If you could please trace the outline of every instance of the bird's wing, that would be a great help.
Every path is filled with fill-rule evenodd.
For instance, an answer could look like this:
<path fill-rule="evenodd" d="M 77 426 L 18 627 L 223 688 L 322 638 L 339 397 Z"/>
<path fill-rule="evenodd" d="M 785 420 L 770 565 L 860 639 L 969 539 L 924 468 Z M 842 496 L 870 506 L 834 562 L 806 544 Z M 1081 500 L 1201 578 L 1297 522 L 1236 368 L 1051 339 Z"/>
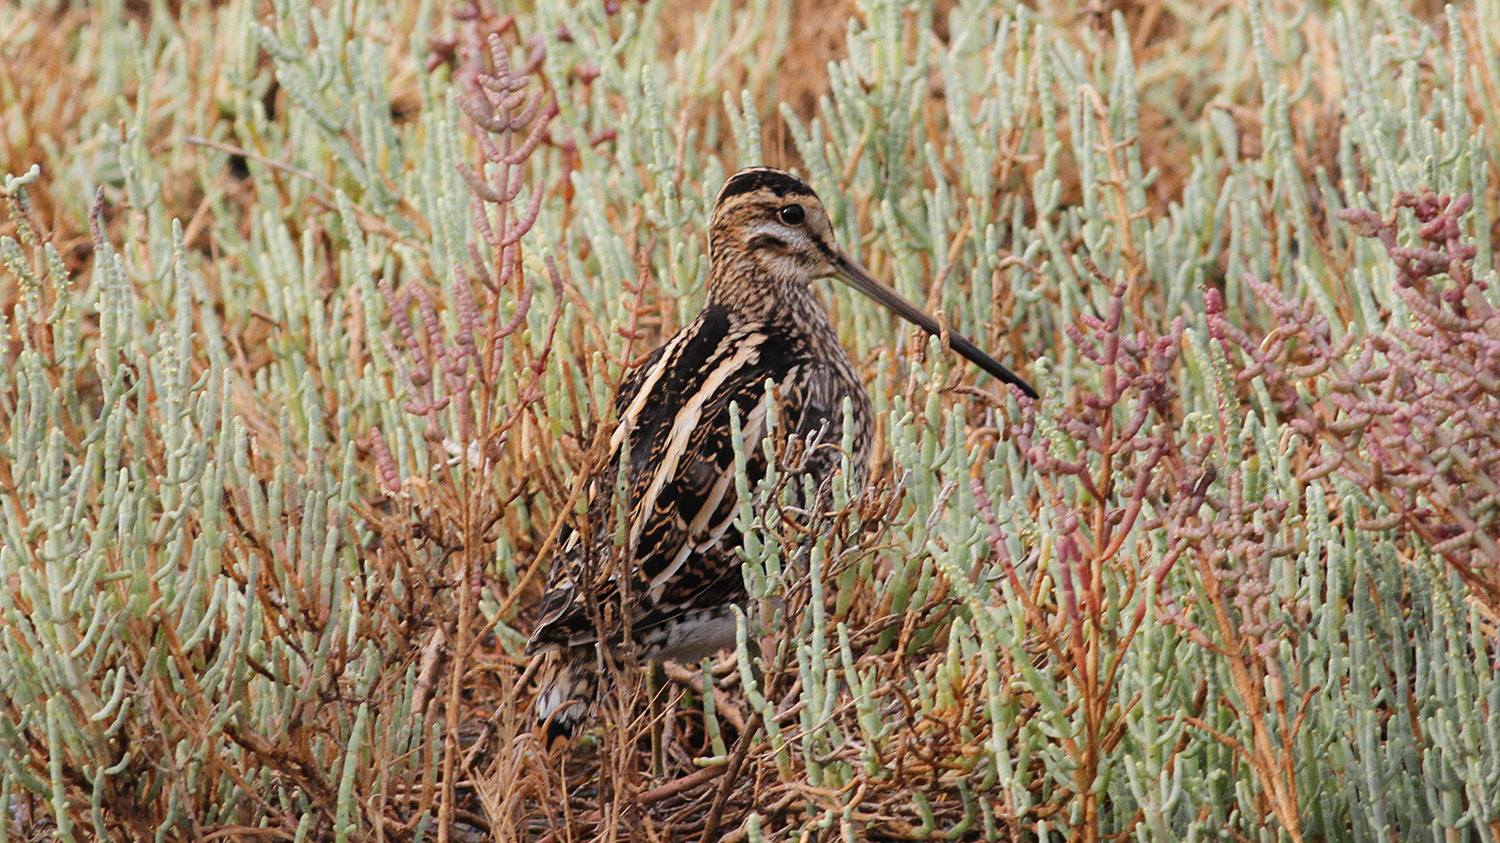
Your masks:
<path fill-rule="evenodd" d="M 594 480 L 588 519 L 591 536 L 569 535 L 552 575 L 529 651 L 585 643 L 598 635 L 582 592 L 592 594 L 607 626 L 617 626 L 621 588 L 629 584 L 630 621 L 648 624 L 731 598 L 741 588 L 736 551 L 739 535 L 733 525 L 737 507 L 730 405 L 738 405 L 750 483 L 764 475 L 764 459 L 759 444 L 767 425 L 766 379 L 781 383 L 809 364 L 802 344 L 757 323 L 733 322 L 725 310 L 709 307 L 626 379 L 616 402 L 617 424 L 610 437 L 614 457 Z M 775 400 L 787 420 L 800 420 L 806 390 L 777 390 Z M 623 459 L 626 497 L 622 507 L 614 499 Z M 626 554 L 614 553 L 615 538 L 623 532 Z M 627 567 L 612 562 L 616 557 L 630 560 Z M 622 526 L 615 517 L 617 509 L 626 516 Z"/>

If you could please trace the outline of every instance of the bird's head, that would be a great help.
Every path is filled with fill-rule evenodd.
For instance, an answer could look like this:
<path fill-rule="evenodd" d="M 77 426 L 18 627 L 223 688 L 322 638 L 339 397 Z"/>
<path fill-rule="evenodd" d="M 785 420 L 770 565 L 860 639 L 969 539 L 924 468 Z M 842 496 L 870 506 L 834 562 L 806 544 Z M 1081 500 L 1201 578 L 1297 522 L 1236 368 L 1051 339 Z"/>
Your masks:
<path fill-rule="evenodd" d="M 804 286 L 814 279 L 835 274 L 834 262 L 842 252 L 836 241 L 827 214 L 815 192 L 802 180 L 781 170 L 761 167 L 743 170 L 731 176 L 717 195 L 709 234 L 710 256 L 717 269 L 710 281 L 710 295 L 736 300 L 758 295 L 776 296 L 790 286 Z"/>
<path fill-rule="evenodd" d="M 941 332 L 938 322 L 874 277 L 842 249 L 835 237 L 826 211 L 812 188 L 792 174 L 766 166 L 739 170 L 727 180 L 716 197 L 709 237 L 711 269 L 708 285 L 709 300 L 732 305 L 759 307 L 784 299 L 804 299 L 797 294 L 816 278 L 835 276 L 888 309 L 933 335 Z M 949 332 L 950 347 L 1006 383 L 1013 383 L 1033 399 L 1038 395 L 1031 386 L 957 333 Z"/>

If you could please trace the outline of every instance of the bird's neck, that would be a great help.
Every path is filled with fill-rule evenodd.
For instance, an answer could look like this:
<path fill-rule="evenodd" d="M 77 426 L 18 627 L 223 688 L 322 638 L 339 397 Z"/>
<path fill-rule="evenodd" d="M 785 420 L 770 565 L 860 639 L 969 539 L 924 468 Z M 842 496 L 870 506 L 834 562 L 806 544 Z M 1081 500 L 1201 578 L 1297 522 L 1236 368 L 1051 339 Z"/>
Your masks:
<path fill-rule="evenodd" d="M 709 305 L 718 305 L 743 318 L 777 324 L 791 330 L 800 329 L 832 336 L 833 331 L 827 312 L 814 289 L 816 281 L 811 279 L 791 281 L 769 278 L 756 278 L 746 275 L 738 275 L 730 279 L 711 272 L 707 288 Z"/>

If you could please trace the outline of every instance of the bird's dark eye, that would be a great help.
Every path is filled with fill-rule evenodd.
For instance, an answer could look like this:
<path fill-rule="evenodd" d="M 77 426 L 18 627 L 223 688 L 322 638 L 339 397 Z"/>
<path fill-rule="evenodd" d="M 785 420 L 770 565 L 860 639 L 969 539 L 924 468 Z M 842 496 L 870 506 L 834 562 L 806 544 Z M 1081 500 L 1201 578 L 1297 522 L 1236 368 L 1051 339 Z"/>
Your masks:
<path fill-rule="evenodd" d="M 797 225 L 802 223 L 805 218 L 805 212 L 802 206 L 797 204 L 790 204 L 779 209 L 778 214 L 780 220 L 787 225 Z"/>

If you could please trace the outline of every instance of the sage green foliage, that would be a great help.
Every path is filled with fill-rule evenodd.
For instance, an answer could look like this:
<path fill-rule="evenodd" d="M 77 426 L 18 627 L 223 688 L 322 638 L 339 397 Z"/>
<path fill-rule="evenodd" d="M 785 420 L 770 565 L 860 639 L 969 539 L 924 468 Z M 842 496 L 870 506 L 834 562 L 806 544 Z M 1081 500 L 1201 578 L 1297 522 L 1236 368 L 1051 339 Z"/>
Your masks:
<path fill-rule="evenodd" d="M 62 840 L 108 837 L 110 799 L 163 800 L 159 840 L 297 811 L 309 796 L 270 772 L 238 782 L 225 771 L 246 756 L 226 729 L 274 735 L 315 710 L 331 715 L 307 752 L 339 787 L 336 840 L 371 835 L 369 806 L 406 784 L 435 778 L 442 727 L 411 707 L 419 673 L 395 640 L 364 632 L 372 608 L 362 566 L 370 533 L 353 506 L 377 493 L 359 450 L 379 426 L 406 477 L 442 477 L 380 337 L 390 326 L 377 279 L 451 288 L 473 232 L 458 162 L 471 160 L 447 72 L 420 69 L 427 27 L 445 25 L 424 9 L 418 31 L 397 33 L 375 5 L 278 0 L 273 15 L 234 1 L 215 12 L 234 71 L 217 93 L 231 120 L 202 129 L 172 109 L 196 79 L 179 33 L 164 24 L 121 36 L 117 61 L 100 72 L 100 153 L 53 176 L 79 219 L 100 184 L 124 223 L 75 280 L 34 231 L 0 240 L 0 299 L 18 301 L 2 328 L 14 347 L 0 376 L 0 458 L 16 489 L 0 493 L 0 804 L 29 792 L 47 805 Z M 1262 385 L 1243 403 L 1224 387 L 1233 372 L 1206 335 L 1200 286 L 1221 283 L 1234 321 L 1253 329 L 1268 320 L 1238 279 L 1246 272 L 1316 302 L 1340 333 L 1405 319 L 1385 253 L 1332 219 L 1343 206 L 1386 208 L 1397 190 L 1474 194 L 1475 272 L 1500 304 L 1493 248 L 1496 113 L 1473 116 L 1469 55 L 1495 66 L 1500 6 L 1479 2 L 1476 43 L 1449 11 L 1444 32 L 1387 2 L 1307 6 L 1334 35 L 1337 82 L 1324 81 L 1299 17 L 1263 2 L 1179 13 L 1220 61 L 1191 67 L 1170 53 L 1137 63 L 1121 17 L 1110 32 L 1077 36 L 1075 16 L 965 2 L 942 4 L 867 1 L 848 28 L 846 57 L 830 66 L 831 90 L 810 121 L 780 110 L 842 242 L 913 300 L 927 301 L 1009 363 L 1024 349 L 1046 351 L 1028 370 L 1048 401 L 1099 383 L 1061 331 L 1081 314 L 1106 312 L 1109 292 L 1070 258 L 1075 241 L 1113 279 L 1138 260 L 1166 311 L 1147 316 L 1159 329 L 1181 314 L 1188 324 L 1176 383 L 1194 436 L 1221 418 L 1251 452 L 1246 498 L 1289 503 L 1263 541 L 1295 550 L 1270 562 L 1269 658 L 1282 684 L 1266 691 L 1297 725 L 1271 731 L 1295 789 L 1299 830 L 1271 821 L 1262 782 L 1236 749 L 1254 741 L 1195 568 L 1180 563 L 1160 586 L 1209 639 L 1199 642 L 1163 618 L 1155 587 L 1135 589 L 1117 614 L 1146 613 L 1128 648 L 1098 654 L 1119 671 L 1109 708 L 1123 730 L 1098 763 L 1098 829 L 1162 841 L 1217 839 L 1225 828 L 1253 839 L 1492 839 L 1500 821 L 1500 691 L 1495 637 L 1435 555 L 1354 523 L 1381 505 L 1337 476 L 1304 481 L 1278 450 L 1288 437 Z M 950 779 L 917 783 L 882 809 L 937 837 L 992 839 L 1084 829 L 1079 799 L 1039 821 L 1037 809 L 1076 786 L 1083 717 L 1062 671 L 1033 663 L 1035 630 L 990 550 L 981 504 L 993 508 L 1012 556 L 1037 574 L 1056 604 L 1058 520 L 1014 444 L 973 445 L 972 426 L 1006 427 L 1003 415 L 944 389 L 960 365 L 929 344 L 924 363 L 897 359 L 910 334 L 876 306 L 832 286 L 823 289 L 852 357 L 876 360 L 871 388 L 903 504 L 876 559 L 855 562 L 870 604 L 917 611 L 944 579 L 963 610 L 916 642 L 905 694 L 920 713 L 944 717 L 965 677 L 979 677 L 982 700 L 964 729 L 983 750 Z M 628 322 L 635 242 L 646 243 L 668 328 L 689 320 L 703 299 L 707 207 L 727 171 L 765 160 L 760 128 L 776 107 L 725 88 L 723 61 L 745 63 L 753 83 L 775 68 L 748 56 L 747 43 L 784 48 L 795 22 L 784 4 L 709 2 L 696 28 L 706 45 L 738 32 L 728 49 L 658 54 L 663 2 L 606 15 L 599 3 L 541 3 L 517 16 L 522 33 L 571 33 L 546 47 L 551 80 L 588 61 L 602 72 L 587 88 L 569 88 L 553 133 L 580 144 L 571 209 L 549 198 L 523 248 L 530 273 L 554 254 L 580 299 L 571 305 L 539 284 L 524 341 L 540 347 L 550 313 L 565 306 L 559 337 L 583 337 L 581 308 L 606 327 Z M 854 585 L 827 564 L 858 549 L 830 542 L 802 548 L 769 528 L 746 541 L 750 581 L 774 592 L 787 570 L 812 571 L 813 604 L 791 636 L 806 705 L 793 729 L 774 721 L 776 700 L 747 694 L 779 773 L 849 797 L 848 782 L 881 779 L 886 749 L 911 725 L 852 644 L 838 599 Z M 188 133 L 270 151 L 311 179 L 248 160 L 258 205 L 244 208 L 218 192 L 222 155 L 192 173 L 214 210 L 216 254 L 191 251 L 157 199 Z M 1140 144 L 1106 145 L 1139 137 L 1142 108 L 1165 114 L 1194 144 L 1180 193 L 1166 214 L 1154 212 Z M 829 829 L 860 840 L 862 808 L 809 802 L 806 812 L 746 820 L 750 839 L 797 839 L 798 830 Z M 1313 97 L 1339 88 L 1337 173 L 1297 165 Z M 565 348 L 542 376 L 553 435 L 567 432 L 569 392 L 606 402 L 605 379 L 562 363 Z M 255 532 L 277 538 L 267 559 L 224 552 L 226 489 L 245 496 Z M 171 700 L 136 693 L 155 681 L 197 704 L 198 728 L 127 746 L 116 737 L 151 730 Z M 1127 594 L 1126 570 L 1149 576 L 1168 537 L 1142 529 L 1129 539 L 1104 591 Z M 228 332 L 264 314 L 273 362 L 239 379 Z M 323 620 L 289 645 L 270 632 L 263 594 Z M 490 579 L 509 587 L 524 573 L 513 537 L 499 537 Z M 391 80 L 414 75 L 421 105 L 414 120 L 392 119 Z M 1004 144 L 1041 157 L 1029 176 L 996 181 Z M 110 83 L 167 79 L 133 104 L 107 96 Z M 1261 128 L 1252 136 L 1209 98 L 1251 109 Z M 261 103 L 274 72 L 291 110 L 272 117 Z M 1310 243 L 1327 240 L 1353 256 L 1342 275 Z M 11 161 L 6 194 L 24 193 L 29 161 Z M 520 501 L 544 528 L 562 501 Z M 533 175 L 562 172 L 561 151 L 543 148 Z M 245 421 L 246 404 L 276 408 L 269 427 Z M 502 617 L 501 642 L 519 652 L 522 632 Z M 175 649 L 216 654 L 199 664 L 164 657 Z M 683 109 L 715 115 L 680 130 Z M 594 148 L 587 139 L 607 127 L 616 139 Z M 377 685 L 394 705 L 367 703 Z M 994 302 L 1015 302 L 1008 325 Z"/>

